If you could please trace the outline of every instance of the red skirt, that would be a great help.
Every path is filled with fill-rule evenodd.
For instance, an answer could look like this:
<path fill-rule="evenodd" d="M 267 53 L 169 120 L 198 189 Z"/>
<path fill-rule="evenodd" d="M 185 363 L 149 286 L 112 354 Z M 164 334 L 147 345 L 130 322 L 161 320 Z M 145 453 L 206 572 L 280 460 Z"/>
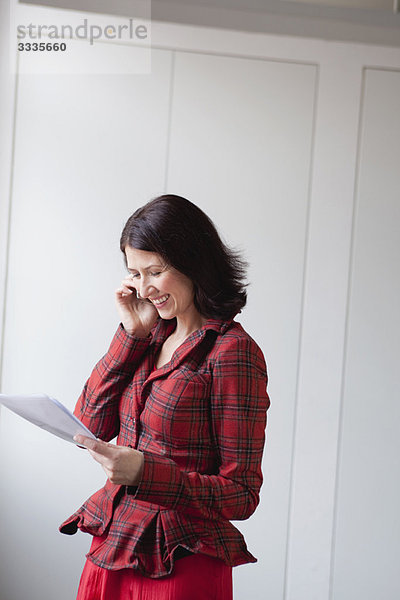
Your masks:
<path fill-rule="evenodd" d="M 125 569 L 114 571 L 102 568 L 87 560 L 82 574 L 78 591 L 77 600 L 233 600 L 232 581 L 232 568 L 228 566 L 221 560 L 202 554 L 193 554 L 179 559 L 175 562 L 174 569 L 171 575 L 158 579 L 146 577 L 133 569 Z M 98 538 L 94 538 L 92 548 L 96 545 Z"/>

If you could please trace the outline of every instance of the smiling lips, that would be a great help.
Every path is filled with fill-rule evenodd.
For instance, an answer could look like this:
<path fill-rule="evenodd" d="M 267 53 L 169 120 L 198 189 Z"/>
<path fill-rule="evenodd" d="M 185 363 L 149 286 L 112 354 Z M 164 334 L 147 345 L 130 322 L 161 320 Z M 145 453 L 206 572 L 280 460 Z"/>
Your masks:
<path fill-rule="evenodd" d="M 159 306 L 163 304 L 168 300 L 170 296 L 169 294 L 165 294 L 164 296 L 154 299 L 151 299 L 151 301 L 155 306 Z"/>

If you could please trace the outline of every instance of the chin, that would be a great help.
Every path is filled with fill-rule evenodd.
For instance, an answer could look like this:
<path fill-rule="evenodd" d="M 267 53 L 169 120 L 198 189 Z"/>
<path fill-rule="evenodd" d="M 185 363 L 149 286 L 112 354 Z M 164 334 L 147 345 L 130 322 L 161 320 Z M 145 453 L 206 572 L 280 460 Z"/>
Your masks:
<path fill-rule="evenodd" d="M 167 320 L 170 319 L 174 318 L 176 316 L 175 313 L 167 309 L 162 308 L 157 310 L 160 317 Z"/>

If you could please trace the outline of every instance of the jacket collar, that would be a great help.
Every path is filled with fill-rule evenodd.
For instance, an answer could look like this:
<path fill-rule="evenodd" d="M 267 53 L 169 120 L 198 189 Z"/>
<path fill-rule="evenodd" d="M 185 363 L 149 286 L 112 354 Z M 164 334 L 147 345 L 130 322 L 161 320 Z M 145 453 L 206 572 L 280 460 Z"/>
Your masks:
<path fill-rule="evenodd" d="M 174 331 L 176 324 L 176 319 L 164 320 L 159 317 L 156 322 L 151 331 L 152 339 L 152 343 L 156 343 L 158 344 L 163 343 L 170 334 Z M 202 337 L 207 330 L 213 330 L 219 334 L 224 334 L 226 330 L 230 327 L 233 321 L 233 318 L 226 320 L 209 318 L 203 326 L 195 332 L 193 332 Z"/>

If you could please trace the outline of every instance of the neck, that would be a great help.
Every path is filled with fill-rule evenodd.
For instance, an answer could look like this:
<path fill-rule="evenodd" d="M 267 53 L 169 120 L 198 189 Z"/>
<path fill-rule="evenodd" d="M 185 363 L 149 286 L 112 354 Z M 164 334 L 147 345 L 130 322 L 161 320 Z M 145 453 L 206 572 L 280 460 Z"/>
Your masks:
<path fill-rule="evenodd" d="M 178 340 L 182 340 L 189 336 L 193 332 L 200 328 L 206 323 L 207 319 L 201 315 L 196 310 L 195 314 L 177 317 L 177 322 L 174 334 Z"/>

